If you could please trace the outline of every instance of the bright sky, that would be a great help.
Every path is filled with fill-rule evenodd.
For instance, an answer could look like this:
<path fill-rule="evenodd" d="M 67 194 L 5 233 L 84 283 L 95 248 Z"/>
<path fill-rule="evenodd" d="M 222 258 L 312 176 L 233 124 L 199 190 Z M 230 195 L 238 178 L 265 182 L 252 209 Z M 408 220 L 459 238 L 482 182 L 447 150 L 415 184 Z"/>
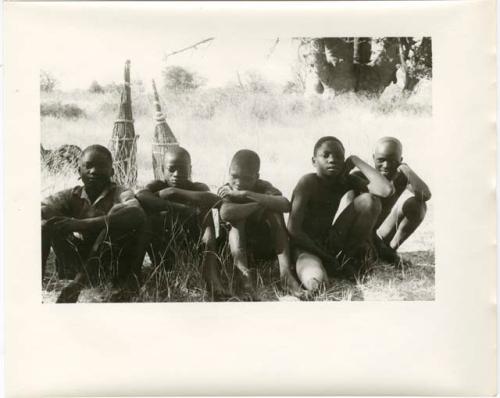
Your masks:
<path fill-rule="evenodd" d="M 133 27 L 99 29 L 99 25 L 86 26 L 73 24 L 62 31 L 48 28 L 43 34 L 47 36 L 43 43 L 48 43 L 41 53 L 41 68 L 50 72 L 59 80 L 61 89 L 88 88 L 94 79 L 103 85 L 112 81 L 119 82 L 123 79 L 123 66 L 126 59 L 131 59 L 131 79 L 140 79 L 146 82 L 153 78 L 160 80 L 165 54 L 179 50 L 212 36 L 209 35 L 177 33 L 170 28 L 158 26 L 137 25 Z M 230 81 L 237 82 L 237 71 L 243 76 L 246 71 L 257 71 L 265 77 L 278 83 L 283 83 L 292 78 L 292 65 L 297 59 L 297 42 L 287 38 L 282 38 L 271 54 L 276 37 L 263 38 L 235 37 L 216 37 L 211 42 L 168 58 L 168 65 L 178 65 L 190 68 L 206 78 L 208 87 L 222 85 Z"/>

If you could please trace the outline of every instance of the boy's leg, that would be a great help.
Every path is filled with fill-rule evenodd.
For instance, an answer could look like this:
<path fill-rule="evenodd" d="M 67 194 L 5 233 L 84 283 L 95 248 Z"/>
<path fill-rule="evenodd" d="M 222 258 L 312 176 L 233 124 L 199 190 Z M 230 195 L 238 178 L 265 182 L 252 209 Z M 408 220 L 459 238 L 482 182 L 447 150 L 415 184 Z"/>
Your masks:
<path fill-rule="evenodd" d="M 42 279 L 45 272 L 46 264 L 50 251 L 51 246 L 58 262 L 57 270 L 59 279 L 72 279 L 80 269 L 86 255 L 85 250 L 82 250 L 84 245 L 76 238 L 70 234 L 64 234 L 56 233 L 50 226 L 46 225 L 42 227 Z"/>
<path fill-rule="evenodd" d="M 82 245 L 83 249 L 81 253 L 79 252 L 78 254 L 80 262 L 79 262 L 76 274 L 72 281 L 62 289 L 56 303 L 76 303 L 80 293 L 87 283 L 97 277 L 98 277 L 100 261 L 100 251 L 106 236 L 106 230 L 102 230 L 96 237 L 86 238 L 86 241 Z M 57 245 L 53 245 L 54 249 Z"/>
<path fill-rule="evenodd" d="M 367 193 L 363 193 L 354 198 L 352 201 L 338 217 L 333 225 L 330 240 L 330 244 L 335 251 L 342 251 L 349 257 L 356 261 L 361 263 L 353 265 L 351 271 L 356 272 L 360 270 L 355 268 L 362 267 L 368 253 L 367 252 L 372 243 L 372 232 L 376 223 L 381 210 L 381 204 L 379 199 L 374 195 Z"/>
<path fill-rule="evenodd" d="M 404 202 L 401 206 L 395 205 L 391 212 L 378 229 L 377 234 L 382 240 L 386 244 L 394 250 L 397 250 L 406 239 L 414 232 L 424 219 L 427 210 L 425 202 L 417 199 L 416 197 L 412 196 L 404 201 Z"/>
<path fill-rule="evenodd" d="M 286 228 L 283 215 L 275 212 L 265 212 L 265 221 L 269 224 L 272 240 L 273 248 L 278 258 L 282 288 L 289 293 L 296 295 L 300 295 L 300 287 L 291 271 L 291 263 L 292 265 L 288 233 Z"/>
<path fill-rule="evenodd" d="M 211 210 L 208 209 L 209 213 L 200 216 L 199 223 L 202 227 L 203 232 L 202 239 L 203 250 L 202 269 L 202 274 L 207 286 L 208 291 L 214 300 L 224 299 L 228 297 L 227 291 L 224 288 L 220 279 L 220 264 L 217 252 L 217 248 L 214 223 Z"/>
<path fill-rule="evenodd" d="M 247 247 L 247 241 L 246 220 L 241 220 L 231 224 L 231 228 L 229 232 L 229 244 L 234 264 L 241 274 L 244 289 L 253 295 L 254 289 L 252 278 L 252 273 L 249 266 Z"/>
<path fill-rule="evenodd" d="M 172 237 L 170 232 L 171 228 L 171 216 L 166 212 L 161 212 L 159 213 L 152 214 L 147 217 L 147 224 L 146 233 L 149 238 L 147 241 L 147 248 L 146 250 L 152 264 L 155 267 L 162 265 L 166 267 L 171 266 L 172 256 L 172 252 L 169 247 L 169 241 Z"/>
<path fill-rule="evenodd" d="M 296 269 L 298 277 L 304 287 L 309 291 L 316 291 L 321 285 L 325 284 L 328 280 L 327 272 L 323 266 L 321 259 L 315 255 L 295 248 L 297 252 Z"/>

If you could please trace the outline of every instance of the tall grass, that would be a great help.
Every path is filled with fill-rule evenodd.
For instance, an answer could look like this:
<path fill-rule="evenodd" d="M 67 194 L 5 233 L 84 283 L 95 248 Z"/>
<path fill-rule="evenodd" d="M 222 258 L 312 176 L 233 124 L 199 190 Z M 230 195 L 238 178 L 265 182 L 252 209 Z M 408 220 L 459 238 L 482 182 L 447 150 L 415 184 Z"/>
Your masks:
<path fill-rule="evenodd" d="M 423 81 L 415 95 L 403 97 L 396 86 L 390 86 L 380 99 L 346 95 L 330 98 L 322 96 L 306 97 L 292 93 L 284 94 L 274 89 L 267 92 L 252 92 L 236 86 L 200 90 L 187 94 L 160 93 L 163 99 L 163 108 L 169 124 L 180 143 L 190 151 L 193 164 L 193 180 L 205 182 L 213 191 L 225 182 L 229 161 L 236 150 L 246 148 L 255 150 L 261 157 L 261 178 L 269 180 L 290 198 L 295 184 L 302 175 L 312 171 L 311 160 L 313 144 L 323 135 L 336 135 L 344 144 L 348 154 L 356 154 L 370 163 L 373 145 L 380 137 L 388 135 L 398 137 L 404 145 L 404 159 L 433 187 L 432 163 L 422 151 L 430 146 L 434 133 L 432 129 L 431 84 Z M 51 115 L 41 117 L 41 137 L 44 147 L 52 149 L 64 144 L 76 144 L 83 148 L 92 144 L 108 144 L 118 111 L 119 95 L 116 91 L 96 93 L 81 91 L 41 93 L 42 105 L 50 103 L 74 104 L 84 111 L 85 117 L 75 118 Z M 132 100 L 136 134 L 140 136 L 138 143 L 138 188 L 153 179 L 151 149 L 154 127 L 152 94 L 141 85 L 132 85 Z M 171 301 L 174 295 L 180 300 L 205 299 L 204 293 L 191 291 L 186 278 L 198 281 L 197 270 L 179 264 L 182 270 L 190 269 L 188 273 L 152 271 L 152 284 L 185 287 L 188 295 L 182 294 L 180 289 L 163 297 Z M 401 249 L 433 251 L 432 207 L 430 202 L 428 215 L 419 229 Z M 42 169 L 42 196 L 76 184 L 78 178 L 72 173 L 54 174 Z M 319 295 L 315 299 L 356 299 L 362 289 L 344 288 L 337 284 L 333 290 Z M 265 293 L 276 299 L 280 294 L 277 289 L 277 276 L 264 273 L 263 279 L 271 286 Z M 146 287 L 142 300 L 148 301 L 158 294 L 157 290 Z M 433 274 L 426 284 L 432 286 L 421 297 L 433 297 Z M 386 274 L 380 284 L 387 283 Z"/>

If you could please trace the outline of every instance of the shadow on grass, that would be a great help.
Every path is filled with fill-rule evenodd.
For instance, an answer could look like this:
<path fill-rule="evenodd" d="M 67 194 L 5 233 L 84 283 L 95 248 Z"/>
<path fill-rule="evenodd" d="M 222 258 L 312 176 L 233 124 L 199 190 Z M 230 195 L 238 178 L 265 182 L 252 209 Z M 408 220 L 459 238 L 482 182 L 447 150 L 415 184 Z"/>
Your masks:
<path fill-rule="evenodd" d="M 355 282 L 339 279 L 330 279 L 329 283 L 314 293 L 304 297 L 304 301 L 425 301 L 434 300 L 435 295 L 434 260 L 434 250 L 402 253 L 404 263 L 401 269 L 385 263 L 376 263 L 371 272 Z M 164 266 L 153 267 L 146 258 L 143 274 L 143 283 L 139 293 L 132 302 L 206 302 L 211 300 L 206 289 L 200 269 L 201 259 L 184 253 L 179 253 L 171 268 L 167 270 Z M 257 294 L 262 301 L 289 301 L 287 296 L 280 288 L 278 263 L 273 261 L 257 262 L 256 271 Z M 43 288 L 43 302 L 54 302 L 62 288 L 70 281 L 59 281 L 55 272 L 53 253 L 50 255 L 47 265 L 47 275 L 44 279 Z M 104 302 L 109 285 L 104 281 L 100 286 L 83 290 L 78 302 Z M 222 282 L 232 290 L 237 291 L 238 278 L 229 258 L 225 255 L 222 259 Z M 242 301 L 235 295 L 227 301 Z"/>

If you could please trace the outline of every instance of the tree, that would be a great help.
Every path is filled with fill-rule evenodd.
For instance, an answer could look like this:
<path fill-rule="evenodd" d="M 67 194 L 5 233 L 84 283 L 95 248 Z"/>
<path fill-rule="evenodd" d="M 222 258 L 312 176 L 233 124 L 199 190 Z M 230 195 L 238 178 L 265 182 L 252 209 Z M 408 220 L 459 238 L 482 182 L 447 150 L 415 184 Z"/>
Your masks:
<path fill-rule="evenodd" d="M 335 93 L 354 92 L 379 95 L 392 83 L 397 82 L 396 73 L 399 68 L 403 70 L 405 78 L 404 90 L 408 92 L 412 91 L 420 79 L 424 77 L 430 77 L 432 66 L 431 39 L 426 37 L 421 39 L 389 37 L 385 38 L 353 37 L 343 38 L 301 38 L 300 52 L 310 75 L 312 79 L 308 89 L 322 94 L 326 89 Z"/>
<path fill-rule="evenodd" d="M 164 86 L 167 90 L 177 92 L 186 92 L 193 91 L 205 84 L 205 79 L 196 73 L 179 66 L 168 66 L 170 67 L 165 67 L 162 73 L 163 74 Z"/>
<path fill-rule="evenodd" d="M 91 84 L 89 88 L 89 92 L 97 94 L 101 94 L 105 92 L 104 88 L 95 80 L 91 83 Z"/>
<path fill-rule="evenodd" d="M 56 78 L 49 72 L 41 69 L 40 74 L 40 90 L 43 92 L 51 92 L 55 89 L 58 84 L 58 82 Z"/>

